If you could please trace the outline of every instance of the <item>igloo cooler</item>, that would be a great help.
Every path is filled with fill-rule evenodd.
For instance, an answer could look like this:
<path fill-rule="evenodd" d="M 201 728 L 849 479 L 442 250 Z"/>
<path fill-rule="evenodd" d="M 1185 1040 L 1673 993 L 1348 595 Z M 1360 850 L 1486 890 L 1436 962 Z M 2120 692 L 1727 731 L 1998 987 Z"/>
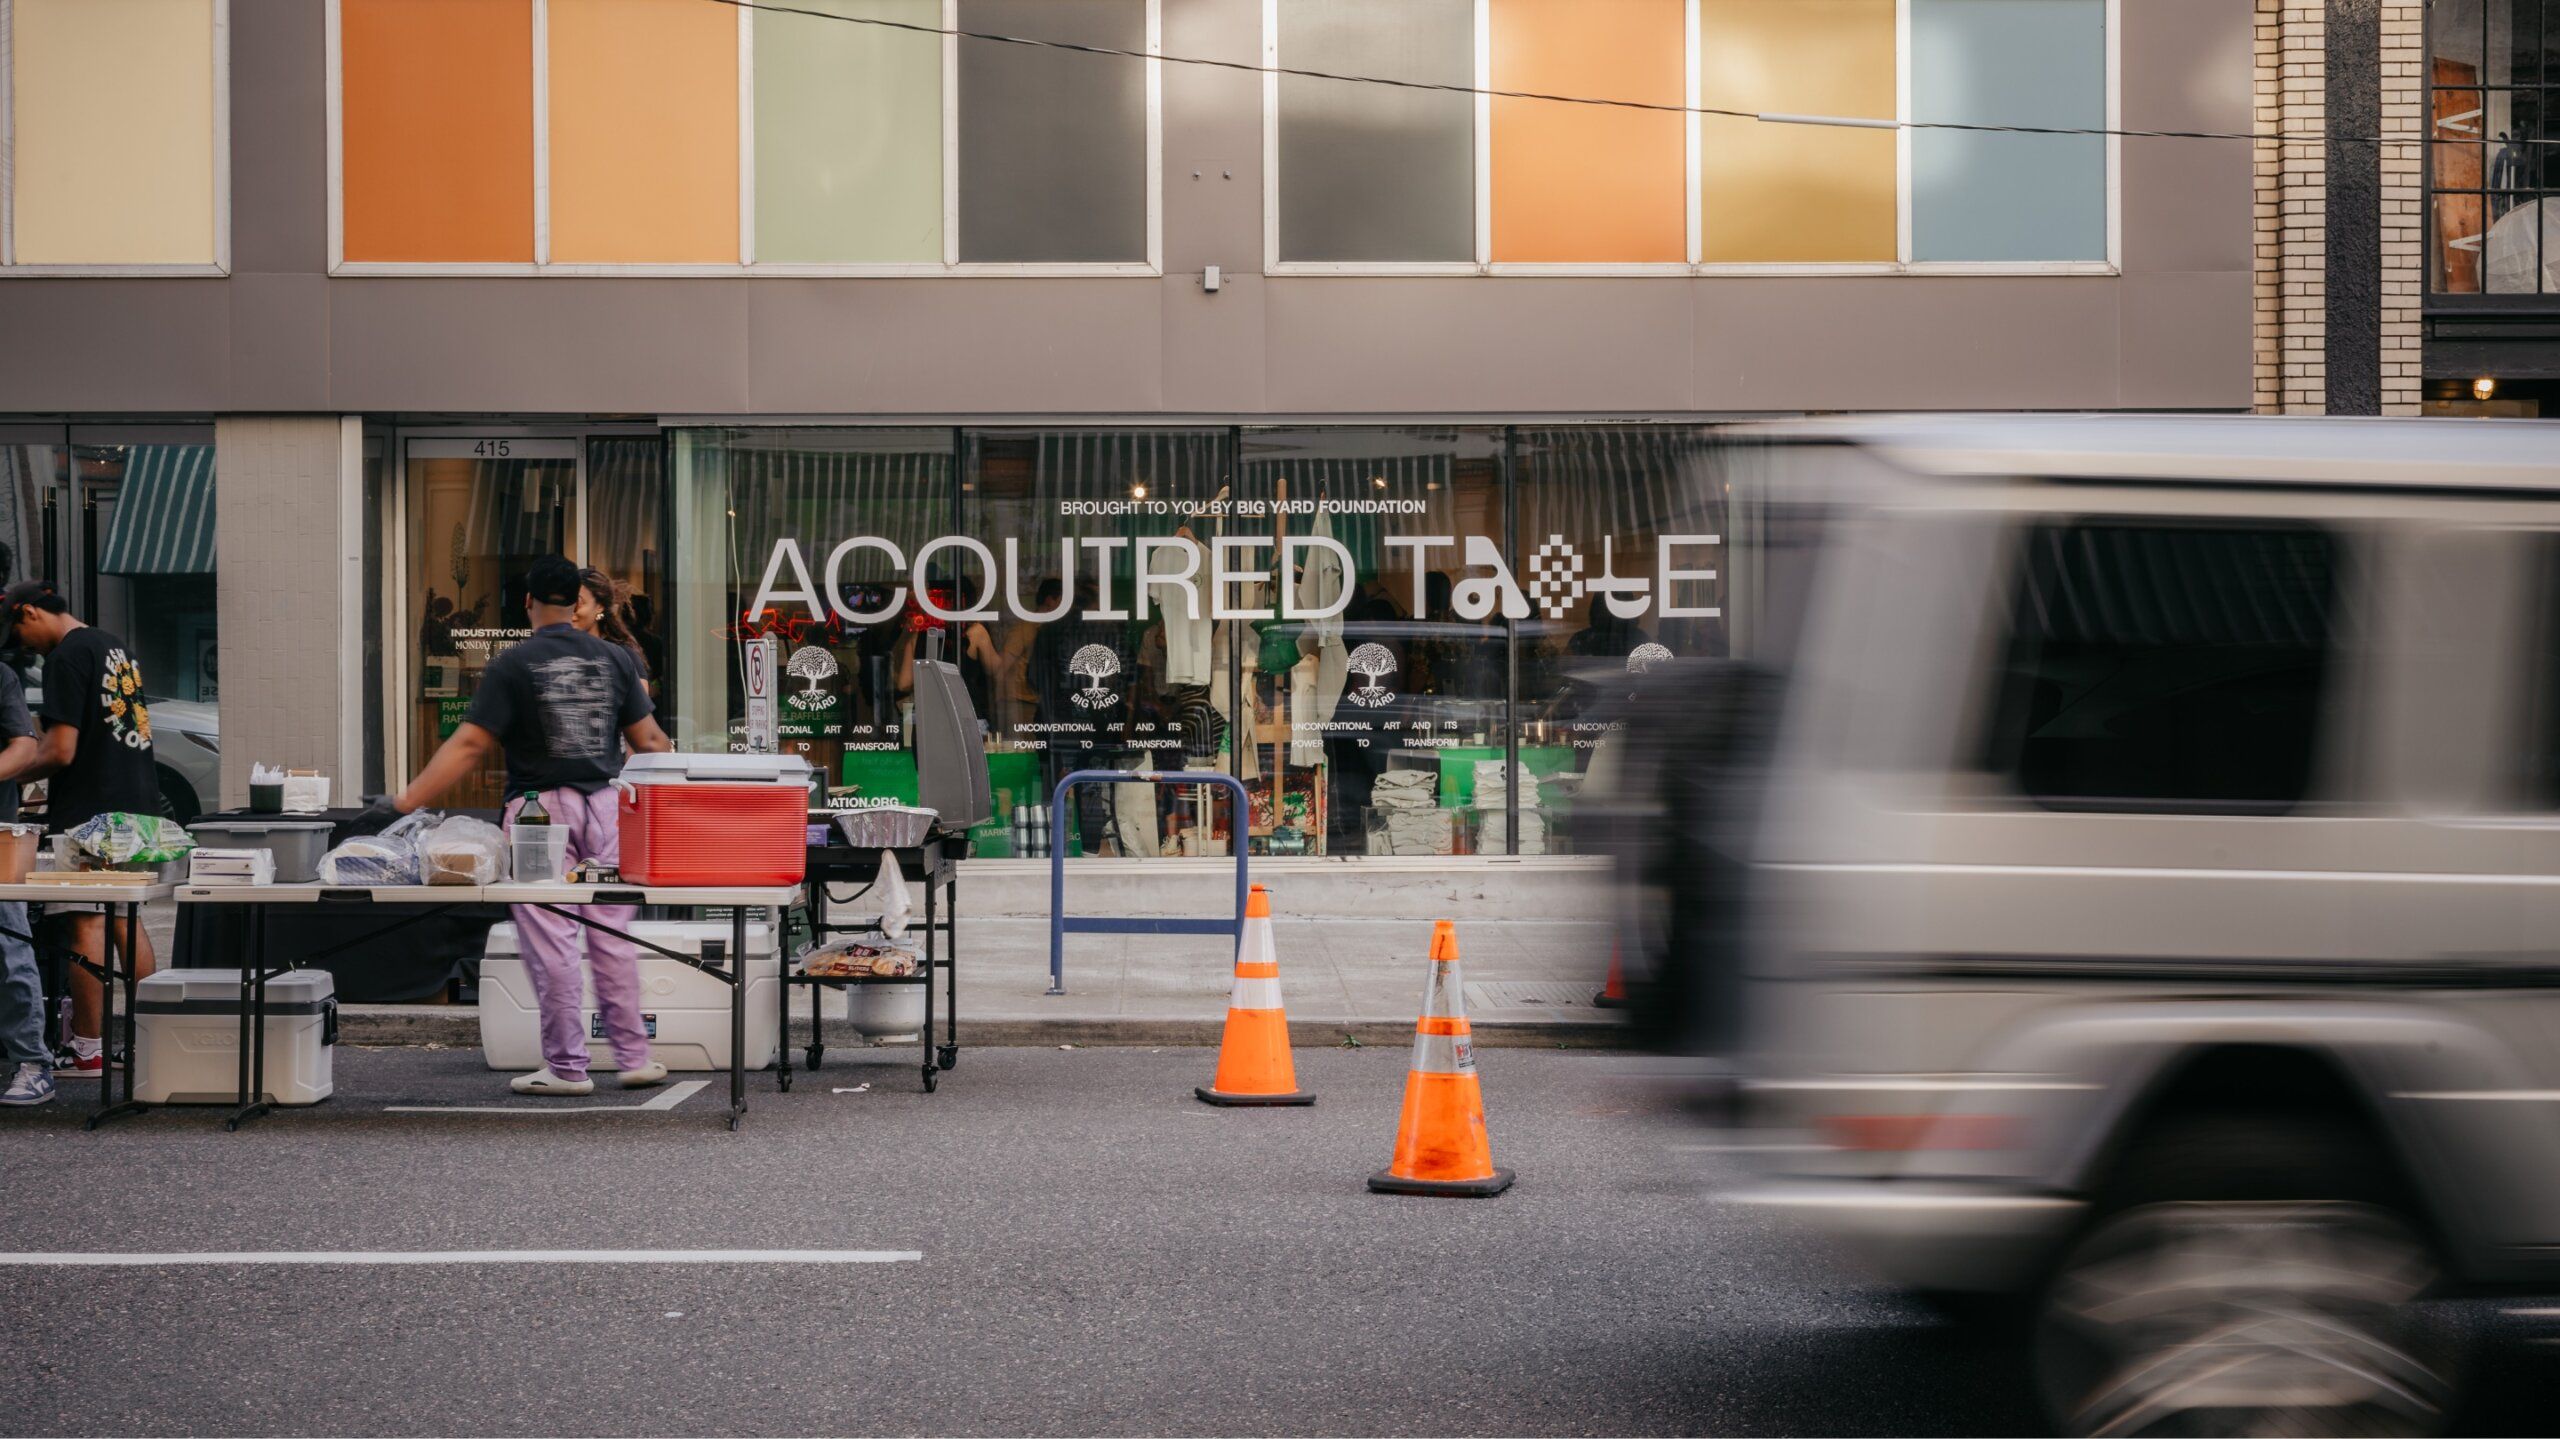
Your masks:
<path fill-rule="evenodd" d="M 158 971 L 136 985 L 135 1099 L 153 1104 L 232 1104 L 238 1102 L 239 1017 L 245 1000 L 241 970 L 182 968 Z M 297 969 L 268 980 L 265 1031 L 265 1099 L 280 1106 L 313 1105 L 329 1097 L 333 1089 L 333 1057 L 337 1031 L 333 976 L 326 970 Z"/>
<path fill-rule="evenodd" d="M 663 886 L 754 886 L 799 884 L 805 873 L 811 767 L 800 756 L 667 753 L 632 755 L 618 780 L 619 872 L 628 883 Z"/>
<path fill-rule="evenodd" d="M 724 982 L 681 962 L 641 948 L 638 955 L 643 1022 L 651 1035 L 651 1057 L 674 1071 L 726 1071 L 730 1059 L 729 988 Z M 480 973 L 478 1011 L 485 1062 L 494 1070 L 530 1071 L 543 1065 L 537 1007 L 515 924 L 503 921 L 490 929 Z M 753 922 L 748 927 L 746 1068 L 762 1069 L 774 1063 L 778 1036 L 780 969 L 772 926 Z M 639 921 L 627 932 L 669 948 L 699 956 L 704 940 L 729 941 L 733 932 L 728 922 Z M 590 1066 L 609 1073 L 617 1064 L 582 960 L 582 1024 L 587 1035 Z"/>

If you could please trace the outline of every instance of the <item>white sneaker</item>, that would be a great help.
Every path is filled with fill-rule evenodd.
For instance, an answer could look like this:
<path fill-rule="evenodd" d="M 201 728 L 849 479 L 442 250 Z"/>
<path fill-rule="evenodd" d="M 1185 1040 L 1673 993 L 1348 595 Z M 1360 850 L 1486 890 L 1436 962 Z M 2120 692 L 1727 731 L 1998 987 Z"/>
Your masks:
<path fill-rule="evenodd" d="M 620 1071 L 619 1080 L 621 1087 L 628 1089 L 651 1087 L 662 1084 L 668 1079 L 669 1071 L 663 1063 L 652 1061 L 640 1066 Z"/>
<path fill-rule="evenodd" d="M 561 1078 L 545 1067 L 529 1074 L 518 1076 L 509 1083 L 515 1093 L 551 1096 L 583 1096 L 593 1094 L 595 1087 L 593 1079 L 583 1077 L 573 1080 Z"/>

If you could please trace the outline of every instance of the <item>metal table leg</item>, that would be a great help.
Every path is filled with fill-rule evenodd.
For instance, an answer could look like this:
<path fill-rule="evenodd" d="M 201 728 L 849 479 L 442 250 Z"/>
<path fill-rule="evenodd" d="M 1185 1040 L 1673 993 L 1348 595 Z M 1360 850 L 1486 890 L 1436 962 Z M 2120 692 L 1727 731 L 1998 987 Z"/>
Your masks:
<path fill-rule="evenodd" d="M 267 1092 L 265 1059 L 266 993 L 268 972 L 266 904 L 249 905 L 252 940 L 243 977 L 249 986 L 243 1004 L 241 1105 L 225 1120 L 225 1130 L 235 1132 L 249 1120 L 272 1112 L 273 1106 L 264 1098 Z"/>
<path fill-rule="evenodd" d="M 938 1055 L 940 1067 L 946 1071 L 954 1067 L 958 1050 L 956 1031 L 956 968 L 958 912 L 956 874 L 946 882 L 946 908 L 949 942 L 941 959 L 944 969 L 945 995 L 945 1038 Z"/>
<path fill-rule="evenodd" d="M 728 960 L 728 976 L 732 988 L 731 1005 L 731 1103 L 728 1126 L 733 1131 L 738 1128 L 746 1108 L 743 1064 L 747 978 L 747 906 L 736 905 L 732 907 L 732 947 Z"/>
<path fill-rule="evenodd" d="M 135 1102 L 133 1066 L 138 1041 L 134 1016 L 136 964 L 131 947 L 117 942 L 115 906 L 110 902 L 102 904 L 104 970 L 99 980 L 104 1007 L 101 1027 L 102 1065 L 100 1073 L 100 1107 L 83 1124 L 92 1131 L 109 1120 L 145 1111 L 149 1107 Z M 138 934 L 139 901 L 124 906 L 128 937 Z M 125 996 L 121 1035 L 123 1059 L 120 1066 L 117 1059 L 119 1032 L 116 993 L 120 982 Z M 120 1103 L 115 1100 L 115 1080 L 120 1069 L 124 1086 Z"/>
<path fill-rule="evenodd" d="M 921 976 L 925 1003 L 922 1029 L 919 1038 L 923 1053 L 921 1068 L 923 1088 L 929 1093 L 937 1089 L 938 1069 L 934 1047 L 934 1025 L 935 1019 L 934 984 L 939 936 L 937 930 L 937 886 L 929 880 L 925 886 L 925 945 L 924 966 Z"/>

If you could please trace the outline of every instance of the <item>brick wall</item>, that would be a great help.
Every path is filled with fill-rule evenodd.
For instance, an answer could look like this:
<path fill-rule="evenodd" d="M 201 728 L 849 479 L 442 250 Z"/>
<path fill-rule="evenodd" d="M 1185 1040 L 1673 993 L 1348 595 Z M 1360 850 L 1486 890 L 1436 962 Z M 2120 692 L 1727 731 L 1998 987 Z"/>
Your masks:
<path fill-rule="evenodd" d="M 2289 0 L 2254 0 L 2255 128 L 2261 135 L 2284 134 L 2285 141 L 2260 140 L 2254 156 L 2253 402 L 2261 413 L 2325 413 L 2329 410 L 2328 161 L 2328 18 L 2326 4 Z M 2385 414 L 2418 414 L 2422 386 L 2423 192 L 2421 144 L 2424 99 L 2423 0 L 2383 0 L 2380 10 L 2379 76 L 2381 134 L 2389 141 L 2380 147 L 2380 409 Z"/>
<path fill-rule="evenodd" d="M 221 560 L 217 578 L 223 670 L 221 800 L 226 807 L 245 804 L 251 763 L 313 766 L 336 775 L 340 765 L 340 650 L 346 626 L 362 622 L 342 609 L 340 552 L 342 429 L 337 417 L 250 417 L 223 417 L 216 422 L 217 521 Z M 336 778 L 342 795 L 362 781 L 341 774 Z"/>

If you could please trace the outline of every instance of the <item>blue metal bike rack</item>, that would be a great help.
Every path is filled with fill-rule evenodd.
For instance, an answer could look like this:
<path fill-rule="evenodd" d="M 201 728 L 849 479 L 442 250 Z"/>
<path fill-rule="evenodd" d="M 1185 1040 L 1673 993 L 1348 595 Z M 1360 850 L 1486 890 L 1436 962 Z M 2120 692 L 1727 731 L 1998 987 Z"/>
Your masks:
<path fill-rule="evenodd" d="M 1112 770 L 1079 770 L 1064 776 L 1052 790 L 1050 831 L 1052 916 L 1050 930 L 1051 995 L 1063 995 L 1063 937 L 1068 933 L 1167 934 L 1227 934 L 1240 942 L 1248 896 L 1247 858 L 1242 838 L 1249 827 L 1250 797 L 1243 783 L 1231 775 L 1212 771 L 1140 772 Z M 1236 808 L 1231 830 L 1235 862 L 1235 914 L 1231 920 L 1092 916 L 1072 917 L 1065 912 L 1064 899 L 1068 791 L 1084 783 L 1151 783 L 1162 786 L 1219 785 L 1231 792 Z"/>

